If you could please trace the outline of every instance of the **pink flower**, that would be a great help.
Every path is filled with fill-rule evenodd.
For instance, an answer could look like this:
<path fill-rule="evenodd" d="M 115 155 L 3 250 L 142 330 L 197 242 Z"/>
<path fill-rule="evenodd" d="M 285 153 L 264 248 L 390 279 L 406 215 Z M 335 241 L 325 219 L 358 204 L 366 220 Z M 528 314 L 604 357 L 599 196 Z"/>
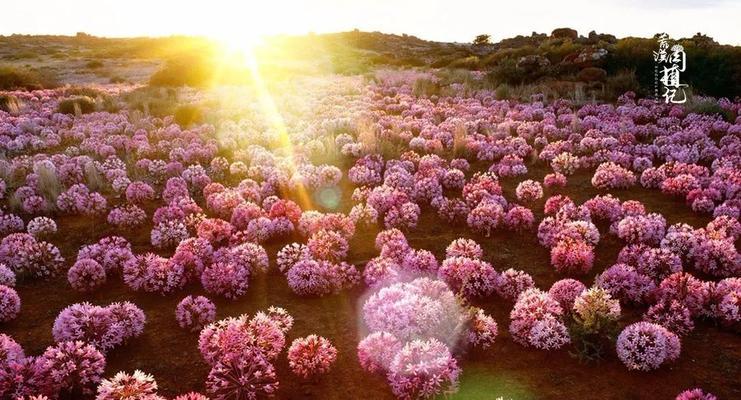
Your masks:
<path fill-rule="evenodd" d="M 482 260 L 459 256 L 446 258 L 438 271 L 438 277 L 448 284 L 452 289 L 469 299 L 488 296 L 493 292 L 496 284 L 497 273 L 489 263 Z"/>
<path fill-rule="evenodd" d="M 207 292 L 223 296 L 228 299 L 232 300 L 242 296 L 246 293 L 249 283 L 250 271 L 246 266 L 240 263 L 228 262 L 214 262 L 206 267 L 201 276 L 201 282 L 204 288 Z"/>
<path fill-rule="evenodd" d="M 586 290 L 586 286 L 582 282 L 572 279 L 567 278 L 555 282 L 548 291 L 549 296 L 550 296 L 559 303 L 563 310 L 568 313 L 572 310 L 575 300 L 580 294 Z"/>
<path fill-rule="evenodd" d="M 156 394 L 158 386 L 152 375 L 143 372 L 136 369 L 132 375 L 124 372 L 118 372 L 112 379 L 103 379 L 99 386 L 98 385 L 96 400 L 120 400 L 132 398 L 147 399 L 157 399 Z"/>
<path fill-rule="evenodd" d="M 714 394 L 704 392 L 701 388 L 696 388 L 694 389 L 689 389 L 684 391 L 677 395 L 676 400 L 717 400 L 717 398 Z"/>
<path fill-rule="evenodd" d="M 394 357 L 402 349 L 402 344 L 393 334 L 383 331 L 378 331 L 367 336 L 358 344 L 357 353 L 360 364 L 363 369 L 371 373 L 385 373 L 388 369 Z"/>
<path fill-rule="evenodd" d="M 456 361 L 452 356 L 447 346 L 435 339 L 423 340 L 415 340 L 406 344 L 394 357 L 389 368 L 388 380 L 394 394 L 398 399 L 408 399 L 429 398 L 446 393 L 452 393 L 457 391 L 458 378 L 461 372 Z"/>
<path fill-rule="evenodd" d="M 523 202 L 527 203 L 532 202 L 539 199 L 543 197 L 543 190 L 541 185 L 539 182 L 531 180 L 526 180 L 519 183 L 516 188 L 516 193 L 517 199 Z"/>
<path fill-rule="evenodd" d="M 498 326 L 494 318 L 489 315 L 485 314 L 483 309 L 478 308 L 473 308 L 470 312 L 471 314 L 469 322 L 469 326 L 466 337 L 466 342 L 475 346 L 478 346 L 485 349 L 491 346 L 495 341 L 498 331 Z"/>
<path fill-rule="evenodd" d="M 199 331 L 206 325 L 214 321 L 216 316 L 216 306 L 208 298 L 201 296 L 194 297 L 192 296 L 187 296 L 177 304 L 175 315 L 179 326 L 184 329 L 187 329 L 194 332 Z"/>
<path fill-rule="evenodd" d="M 511 268 L 497 275 L 495 282 L 495 289 L 498 295 L 504 299 L 512 301 L 516 300 L 520 293 L 528 289 L 535 287 L 534 281 L 530 275 L 523 271 L 517 270 Z"/>
<path fill-rule="evenodd" d="M 306 379 L 316 375 L 327 373 L 337 358 L 337 349 L 325 338 L 315 335 L 310 335 L 306 337 L 295 339 L 292 343 L 288 350 L 288 356 L 289 366 L 293 373 Z"/>
<path fill-rule="evenodd" d="M 678 358 L 681 350 L 680 340 L 677 336 L 660 325 L 644 322 L 639 322 L 628 326 L 619 335 L 616 346 L 618 357 L 631 370 L 647 371 L 656 369 L 666 362 L 673 361 Z"/>
<path fill-rule="evenodd" d="M 480 258 L 483 256 L 483 251 L 480 246 L 474 241 L 470 239 L 459 238 L 451 242 L 446 249 L 446 257 L 457 257 Z"/>
<path fill-rule="evenodd" d="M 588 272 L 592 268 L 594 260 L 594 248 L 585 242 L 578 240 L 561 240 L 551 250 L 551 263 L 558 272 L 572 274 L 583 274 Z"/>
<path fill-rule="evenodd" d="M 105 268 L 95 261 L 91 259 L 81 259 L 76 262 L 68 271 L 67 275 L 69 283 L 75 290 L 83 292 L 94 291 L 106 283 L 106 273 Z"/>
<path fill-rule="evenodd" d="M 15 289 L 4 285 L 0 285 L 0 322 L 7 322 L 15 319 L 19 314 L 21 306 L 21 300 Z"/>
<path fill-rule="evenodd" d="M 45 379 L 51 387 L 53 392 L 57 393 L 62 390 L 71 392 L 76 388 L 87 394 L 93 393 L 95 385 L 101 380 L 106 364 L 105 356 L 94 347 L 79 341 L 67 341 L 48 347 L 37 360 L 37 365 Z"/>
<path fill-rule="evenodd" d="M 217 400 L 236 399 L 253 399 L 269 397 L 273 397 L 278 390 L 279 384 L 274 366 L 258 351 L 254 349 L 248 349 L 238 354 L 233 354 L 215 364 L 209 373 L 206 382 L 207 391 Z"/>

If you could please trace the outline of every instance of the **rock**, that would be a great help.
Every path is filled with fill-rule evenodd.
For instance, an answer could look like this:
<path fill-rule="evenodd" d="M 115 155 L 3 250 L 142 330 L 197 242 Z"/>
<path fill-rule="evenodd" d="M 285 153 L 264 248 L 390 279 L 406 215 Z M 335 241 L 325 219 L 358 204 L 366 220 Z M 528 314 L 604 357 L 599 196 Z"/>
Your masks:
<path fill-rule="evenodd" d="M 574 40 L 578 38 L 578 33 L 576 30 L 569 28 L 557 28 L 557 29 L 552 30 L 551 37 L 556 38 L 565 38 Z"/>
<path fill-rule="evenodd" d="M 538 55 L 527 55 L 529 56 L 524 56 L 519 59 L 516 65 L 518 69 L 534 70 L 537 69 L 544 68 L 550 65 L 550 61 L 546 58 L 542 56 Z"/>

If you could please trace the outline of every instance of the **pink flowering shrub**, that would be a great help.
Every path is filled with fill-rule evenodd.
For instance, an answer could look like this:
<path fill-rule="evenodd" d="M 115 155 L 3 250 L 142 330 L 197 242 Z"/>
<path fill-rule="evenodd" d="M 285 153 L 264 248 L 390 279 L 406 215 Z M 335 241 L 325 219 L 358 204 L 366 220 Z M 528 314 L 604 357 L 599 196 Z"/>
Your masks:
<path fill-rule="evenodd" d="M 105 268 L 93 259 L 80 259 L 68 270 L 67 277 L 70 284 L 75 290 L 82 292 L 88 292 L 93 291 L 99 288 L 105 283 L 107 278 Z"/>
<path fill-rule="evenodd" d="M 730 326 L 741 321 L 741 283 L 741 278 L 727 278 L 715 283 L 709 285 L 709 297 L 705 305 L 704 314 L 718 321 L 725 326 Z"/>
<path fill-rule="evenodd" d="M 649 214 L 647 215 L 628 216 L 617 222 L 617 234 L 619 238 L 629 243 L 645 243 L 651 245 L 658 245 L 661 240 L 664 236 L 666 227 L 666 221 L 661 215 L 655 214 Z"/>
<path fill-rule="evenodd" d="M 239 263 L 229 262 L 215 262 L 205 267 L 201 277 L 201 282 L 204 288 L 207 292 L 223 296 L 223 297 L 233 300 L 244 295 L 249 285 L 250 271 L 245 265 Z"/>
<path fill-rule="evenodd" d="M 503 221 L 505 216 L 503 207 L 498 203 L 491 201 L 482 201 L 475 207 L 469 213 L 466 220 L 468 227 L 474 231 L 488 237 Z"/>
<path fill-rule="evenodd" d="M 4 264 L 0 264 L 0 285 L 2 285 L 10 287 L 14 287 L 16 283 L 16 276 L 14 272 Z"/>
<path fill-rule="evenodd" d="M 674 361 L 679 357 L 681 349 L 680 339 L 676 335 L 660 325 L 644 322 L 639 322 L 628 326 L 621 332 L 617 339 L 616 348 L 619 359 L 631 370 L 648 371 L 656 369 L 666 362 Z"/>
<path fill-rule="evenodd" d="M 105 352 L 141 334 L 146 320 L 143 311 L 131 303 L 114 303 L 106 307 L 96 306 L 89 303 L 79 303 L 69 306 L 62 310 L 55 320 L 52 331 L 53 336 L 56 342 L 81 340 L 94 346 L 101 351 Z"/>
<path fill-rule="evenodd" d="M 447 393 L 453 393 L 457 391 L 458 378 L 461 372 L 456 360 L 452 356 L 447 346 L 435 339 L 423 340 L 415 340 L 406 344 L 396 355 L 391 362 L 387 378 L 395 396 L 400 399 L 411 399 L 430 398 Z"/>
<path fill-rule="evenodd" d="M 564 174 L 558 173 L 552 173 L 544 176 L 543 182 L 543 186 L 548 189 L 555 188 L 564 188 L 567 184 L 567 178 Z"/>
<path fill-rule="evenodd" d="M 103 379 L 97 389 L 96 400 L 107 400 L 140 399 L 151 399 L 156 400 L 160 398 L 156 395 L 158 386 L 153 376 L 136 369 L 132 375 L 125 372 L 118 372 L 112 379 Z"/>
<path fill-rule="evenodd" d="M 109 236 L 101 239 L 97 243 L 81 247 L 78 253 L 77 260 L 87 259 L 91 259 L 97 262 L 104 267 L 107 273 L 121 273 L 125 266 L 135 264 L 137 260 L 131 249 L 130 243 L 122 237 L 116 236 Z"/>
<path fill-rule="evenodd" d="M 282 350 L 285 345 L 285 333 L 283 329 L 287 328 L 282 319 L 276 319 L 273 315 L 258 312 L 251 318 L 244 314 L 237 317 L 231 317 L 211 323 L 202 329 L 199 338 L 198 346 L 202 356 L 207 363 L 213 366 L 222 361 L 254 349 L 268 360 L 274 360 Z"/>
<path fill-rule="evenodd" d="M 677 395 L 676 400 L 717 400 L 716 396 L 710 393 L 705 392 L 699 388 L 689 389 L 684 391 Z"/>
<path fill-rule="evenodd" d="M 572 312 L 573 319 L 583 334 L 592 334 L 609 333 L 621 315 L 621 309 L 619 301 L 615 299 L 606 291 L 600 288 L 591 288 L 581 292 L 574 301 Z"/>
<path fill-rule="evenodd" d="M 628 188 L 636 184 L 636 177 L 633 172 L 612 162 L 605 162 L 598 166 L 592 178 L 591 182 L 594 187 L 600 189 L 607 189 Z"/>
<path fill-rule="evenodd" d="M 317 375 L 327 373 L 337 358 L 337 349 L 325 338 L 315 335 L 310 335 L 306 337 L 295 339 L 292 343 L 288 350 L 288 355 L 289 367 L 293 373 L 305 379 Z"/>
<path fill-rule="evenodd" d="M 479 259 L 470 258 L 462 256 L 450 256 L 443 261 L 438 271 L 438 277 L 450 286 L 451 289 L 469 299 L 488 296 L 492 293 L 496 285 L 497 273 L 489 263 Z"/>
<path fill-rule="evenodd" d="M 115 227 L 125 229 L 131 229 L 142 225 L 145 223 L 147 216 L 145 211 L 136 205 L 127 205 L 113 208 L 109 213 L 107 217 L 107 222 Z"/>
<path fill-rule="evenodd" d="M 80 341 L 66 341 L 47 348 L 44 352 L 36 361 L 37 366 L 50 392 L 55 394 L 61 391 L 72 392 L 78 390 L 84 394 L 92 394 L 96 385 L 101 380 L 106 364 L 105 356 L 93 346 Z"/>
<path fill-rule="evenodd" d="M 535 219 L 532 211 L 528 208 L 520 206 L 514 206 L 508 210 L 504 218 L 504 221 L 507 228 L 514 231 L 526 231 L 532 229 Z"/>
<path fill-rule="evenodd" d="M 470 311 L 469 326 L 465 339 L 466 343 L 485 349 L 491 346 L 494 342 L 498 333 L 498 326 L 495 320 L 492 316 L 485 314 L 483 309 L 478 308 L 472 308 Z"/>
<path fill-rule="evenodd" d="M 570 313 L 574 305 L 575 300 L 580 294 L 586 290 L 586 286 L 578 280 L 568 278 L 566 279 L 562 279 L 553 283 L 548 292 L 549 296 L 558 302 L 565 313 Z"/>
<path fill-rule="evenodd" d="M 129 203 L 136 204 L 140 204 L 154 199 L 155 195 L 154 189 L 146 183 L 140 181 L 136 181 L 129 184 L 126 190 L 126 198 Z"/>
<path fill-rule="evenodd" d="M 530 203 L 543 197 L 543 189 L 540 183 L 536 181 L 530 180 L 526 180 L 519 183 L 516 188 L 516 195 L 518 200 L 526 203 Z"/>
<path fill-rule="evenodd" d="M 36 240 L 32 235 L 25 233 L 12 233 L 5 237 L 0 242 L 0 263 L 3 263 L 12 268 L 17 275 L 31 276 L 39 278 L 46 278 L 54 275 L 62 268 L 64 261 L 58 248 L 50 243 Z"/>
<path fill-rule="evenodd" d="M 643 319 L 648 322 L 654 323 L 662 326 L 679 336 L 684 336 L 694 329 L 694 323 L 689 309 L 681 303 L 675 300 L 658 302 L 651 306 L 644 315 Z"/>
<path fill-rule="evenodd" d="M 509 331 L 515 341 L 524 346 L 531 346 L 542 349 L 553 349 L 561 347 L 570 341 L 566 327 L 560 319 L 563 311 L 557 301 L 538 289 L 532 288 L 521 293 L 510 314 L 510 324 Z"/>
<path fill-rule="evenodd" d="M 710 295 L 710 286 L 706 283 L 685 272 L 678 272 L 670 275 L 661 282 L 656 292 L 656 299 L 659 301 L 667 301 L 676 300 L 688 308 L 694 317 L 702 313 Z"/>
<path fill-rule="evenodd" d="M 123 271 L 123 279 L 127 286 L 134 290 L 141 290 L 152 293 L 158 293 L 164 295 L 168 294 L 183 287 L 187 280 L 187 276 L 184 265 L 174 263 L 169 259 L 157 255 L 152 253 L 147 253 L 137 257 L 137 262 L 125 265 Z"/>
<path fill-rule="evenodd" d="M 216 305 L 207 298 L 203 296 L 187 296 L 177 304 L 175 313 L 178 324 L 181 328 L 189 330 L 193 332 L 201 330 L 205 325 L 215 322 L 216 314 Z"/>
<path fill-rule="evenodd" d="M 307 249 L 310 256 L 317 260 L 338 262 L 345 259 L 346 256 L 349 249 L 349 245 L 347 240 L 337 232 L 333 231 L 320 230 L 312 235 L 307 242 Z"/>
<path fill-rule="evenodd" d="M 361 367 L 365 370 L 371 373 L 385 373 L 388 369 L 395 355 L 401 350 L 402 344 L 393 334 L 383 331 L 378 331 L 372 333 L 359 342 L 357 349 L 357 354 Z"/>
<path fill-rule="evenodd" d="M 446 258 L 457 257 L 480 258 L 483 256 L 483 251 L 480 245 L 474 241 L 470 239 L 459 238 L 451 242 L 446 249 Z"/>
<path fill-rule="evenodd" d="M 550 257 L 551 263 L 558 272 L 568 274 L 584 274 L 590 271 L 593 265 L 594 259 L 594 247 L 580 240 L 561 240 L 557 244 L 551 248 Z"/>
<path fill-rule="evenodd" d="M 385 331 L 404 341 L 419 337 L 434 337 L 446 342 L 455 338 L 459 324 L 463 316 L 454 293 L 442 282 L 426 278 L 420 278 L 408 283 L 396 283 L 381 289 L 369 297 L 363 307 L 363 319 L 371 331 Z"/>
<path fill-rule="evenodd" d="M 216 400 L 237 399 L 252 399 L 273 397 L 279 388 L 279 384 L 274 366 L 255 348 L 249 348 L 242 352 L 231 354 L 227 357 L 217 362 L 210 371 L 206 380 L 206 387 L 209 394 Z"/>
<path fill-rule="evenodd" d="M 595 286 L 604 289 L 613 297 L 625 302 L 640 304 L 644 303 L 651 299 L 656 287 L 652 279 L 645 275 L 641 274 L 633 267 L 626 264 L 617 263 L 605 270 L 595 278 Z"/>
<path fill-rule="evenodd" d="M 56 222 L 52 219 L 48 217 L 35 217 L 28 223 L 26 228 L 28 233 L 35 237 L 37 239 L 42 239 L 51 236 L 57 232 L 57 226 Z"/>
<path fill-rule="evenodd" d="M 3 285 L 0 285 L 0 322 L 7 322 L 15 319 L 19 314 L 21 307 L 21 300 L 14 288 Z"/>
<path fill-rule="evenodd" d="M 520 293 L 524 291 L 535 287 L 535 283 L 530 275 L 523 271 L 510 268 L 497 275 L 495 282 L 495 290 L 499 296 L 507 300 L 513 301 L 516 300 Z"/>

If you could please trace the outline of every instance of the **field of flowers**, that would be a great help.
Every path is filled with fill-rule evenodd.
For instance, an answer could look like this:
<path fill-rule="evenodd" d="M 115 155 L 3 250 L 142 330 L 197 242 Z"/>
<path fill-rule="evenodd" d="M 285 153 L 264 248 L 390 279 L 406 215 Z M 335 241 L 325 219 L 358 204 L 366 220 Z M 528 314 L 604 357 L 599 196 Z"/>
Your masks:
<path fill-rule="evenodd" d="M 456 399 L 732 399 L 741 397 L 740 297 L 741 117 L 730 121 L 626 94 L 615 104 L 573 104 L 567 100 L 516 103 L 456 82 L 429 96 L 414 89 L 418 80 L 435 80 L 434 74 L 411 71 L 378 71 L 371 77 L 303 77 L 253 91 L 236 87 L 189 92 L 180 101 L 202 104 L 205 123 L 180 126 L 172 116 L 156 118 L 119 102 L 118 110 L 89 112 L 76 104 L 70 113 L 57 112 L 70 95 L 66 89 L 0 93 L 0 204 L 0 398 L 7 399 L 348 399 L 430 399 L 443 394 Z M 110 86 L 92 88 L 116 101 L 136 87 Z M 729 115 L 741 115 L 741 101 L 712 100 Z"/>

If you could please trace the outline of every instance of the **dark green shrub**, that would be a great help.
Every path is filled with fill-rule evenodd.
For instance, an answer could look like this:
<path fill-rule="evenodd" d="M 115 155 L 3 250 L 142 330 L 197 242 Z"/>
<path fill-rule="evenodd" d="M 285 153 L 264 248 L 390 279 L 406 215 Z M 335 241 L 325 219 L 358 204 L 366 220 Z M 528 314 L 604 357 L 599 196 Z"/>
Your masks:
<path fill-rule="evenodd" d="M 95 111 L 95 100 L 87 96 L 76 96 L 69 98 L 65 99 L 59 102 L 58 108 L 58 112 L 66 114 L 72 114 L 77 115 L 90 113 Z"/>

